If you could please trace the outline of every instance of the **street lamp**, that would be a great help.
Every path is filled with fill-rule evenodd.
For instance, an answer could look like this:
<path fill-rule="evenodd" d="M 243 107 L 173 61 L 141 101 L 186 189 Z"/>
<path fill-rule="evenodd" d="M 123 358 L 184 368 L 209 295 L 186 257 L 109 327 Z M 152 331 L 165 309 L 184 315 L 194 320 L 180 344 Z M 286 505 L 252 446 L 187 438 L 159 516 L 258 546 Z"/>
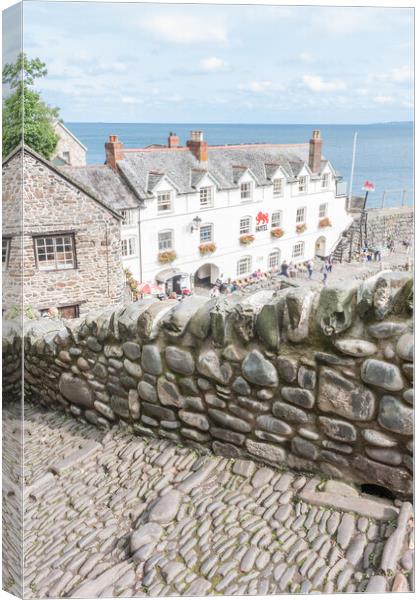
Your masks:
<path fill-rule="evenodd" d="M 197 216 L 191 221 L 193 222 L 193 226 L 195 230 L 199 230 L 198 229 L 202 221 L 202 219 L 198 216 Z"/>

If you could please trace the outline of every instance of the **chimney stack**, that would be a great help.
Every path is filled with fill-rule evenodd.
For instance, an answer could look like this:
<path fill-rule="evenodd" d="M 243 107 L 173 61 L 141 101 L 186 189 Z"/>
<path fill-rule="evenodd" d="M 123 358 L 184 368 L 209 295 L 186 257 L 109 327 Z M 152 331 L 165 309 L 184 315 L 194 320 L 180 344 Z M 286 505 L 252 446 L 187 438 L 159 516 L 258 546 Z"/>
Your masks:
<path fill-rule="evenodd" d="M 117 161 L 124 159 L 124 150 L 123 143 L 119 141 L 118 136 L 114 135 L 110 135 L 108 140 L 105 144 L 106 164 L 116 171 L 117 165 Z"/>
<path fill-rule="evenodd" d="M 170 132 L 168 138 L 168 148 L 177 148 L 179 145 L 180 138 L 175 134 L 177 133 Z"/>
<path fill-rule="evenodd" d="M 311 138 L 309 142 L 309 167 L 313 173 L 319 173 L 321 169 L 322 147 L 323 142 L 320 130 L 314 130 Z"/>
<path fill-rule="evenodd" d="M 208 159 L 208 144 L 203 138 L 203 131 L 191 131 L 190 139 L 186 143 L 187 146 L 197 159 L 200 162 L 206 162 Z"/>

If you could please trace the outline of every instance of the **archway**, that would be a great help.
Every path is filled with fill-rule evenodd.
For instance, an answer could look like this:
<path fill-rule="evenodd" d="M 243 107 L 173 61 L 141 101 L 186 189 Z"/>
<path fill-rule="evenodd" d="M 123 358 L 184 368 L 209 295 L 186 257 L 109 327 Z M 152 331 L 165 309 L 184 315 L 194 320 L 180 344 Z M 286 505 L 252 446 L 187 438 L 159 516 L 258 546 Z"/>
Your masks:
<path fill-rule="evenodd" d="M 196 271 L 194 275 L 194 281 L 195 285 L 204 286 L 214 285 L 219 275 L 220 269 L 215 265 L 211 263 L 206 263 L 200 266 Z"/>
<path fill-rule="evenodd" d="M 323 258 L 326 256 L 326 240 L 325 236 L 321 236 L 316 240 L 315 245 L 315 252 L 314 252 L 316 257 Z"/>

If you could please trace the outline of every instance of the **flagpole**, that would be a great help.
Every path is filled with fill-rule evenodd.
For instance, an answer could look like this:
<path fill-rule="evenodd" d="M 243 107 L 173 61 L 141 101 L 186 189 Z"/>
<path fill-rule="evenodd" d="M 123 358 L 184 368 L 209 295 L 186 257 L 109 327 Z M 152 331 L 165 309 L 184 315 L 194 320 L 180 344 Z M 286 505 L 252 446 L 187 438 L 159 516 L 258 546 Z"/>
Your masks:
<path fill-rule="evenodd" d="M 355 164 L 356 150 L 356 145 L 358 132 L 355 132 L 353 142 L 352 162 L 351 167 L 350 181 L 349 192 L 349 208 L 351 208 L 352 191 L 353 187 L 354 168 Z"/>

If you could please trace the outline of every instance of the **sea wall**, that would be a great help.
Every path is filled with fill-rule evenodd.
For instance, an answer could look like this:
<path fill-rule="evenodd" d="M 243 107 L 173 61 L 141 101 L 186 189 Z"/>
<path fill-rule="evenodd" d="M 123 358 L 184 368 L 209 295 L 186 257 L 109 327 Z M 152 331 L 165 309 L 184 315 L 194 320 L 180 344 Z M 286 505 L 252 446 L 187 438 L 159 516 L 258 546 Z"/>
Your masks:
<path fill-rule="evenodd" d="M 216 453 L 232 457 L 250 457 L 275 466 L 293 468 L 359 483 L 375 483 L 406 497 L 412 493 L 413 391 L 412 277 L 406 272 L 383 272 L 371 279 L 338 287 L 303 289 L 263 290 L 247 296 L 232 296 L 209 300 L 195 295 L 180 302 L 146 300 L 91 313 L 73 321 L 42 320 L 25 324 L 25 399 L 64 411 L 104 428 L 122 420 L 137 434 L 162 436 L 178 442 L 204 446 Z M 3 344 L 4 359 L 12 365 L 14 335 L 10 327 Z"/>

